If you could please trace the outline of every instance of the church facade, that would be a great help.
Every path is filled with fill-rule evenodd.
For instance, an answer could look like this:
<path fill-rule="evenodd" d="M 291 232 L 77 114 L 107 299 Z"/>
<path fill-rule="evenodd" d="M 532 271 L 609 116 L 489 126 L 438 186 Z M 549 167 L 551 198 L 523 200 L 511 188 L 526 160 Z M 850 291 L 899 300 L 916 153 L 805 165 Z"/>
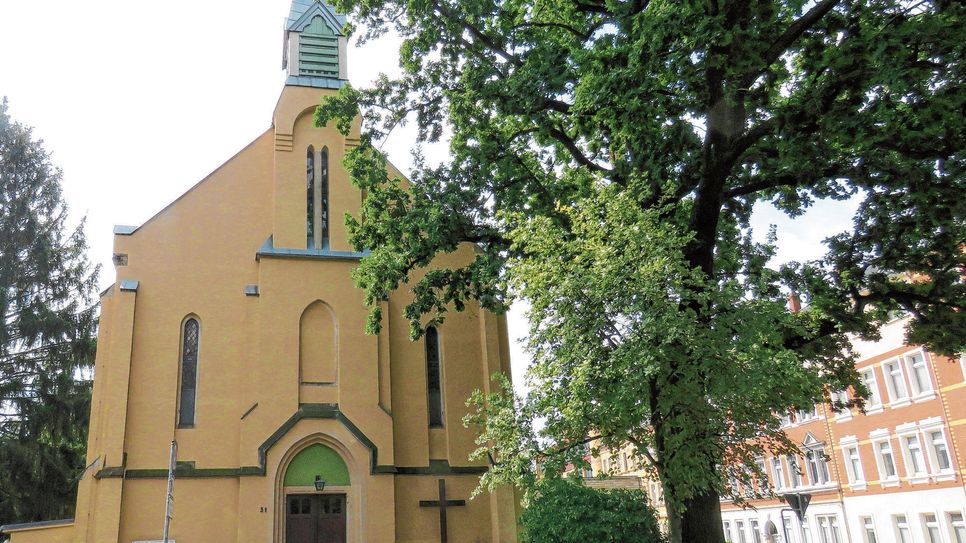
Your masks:
<path fill-rule="evenodd" d="M 448 316 L 446 323 L 413 343 L 402 311 L 408 296 L 402 289 L 383 303 L 383 329 L 379 335 L 364 334 L 367 310 L 349 275 L 364 255 L 351 249 L 342 216 L 357 213 L 363 197 L 341 165 L 346 152 L 358 143 L 358 127 L 346 138 L 333 127 L 315 128 L 312 114 L 323 96 L 335 93 L 346 79 L 346 38 L 340 34 L 345 19 L 319 0 L 294 0 L 286 28 L 285 64 L 288 74 L 269 130 L 144 225 L 115 229 L 116 284 L 103 292 L 86 471 L 80 479 L 75 519 L 4 527 L 13 542 L 143 542 L 163 539 L 171 443 L 178 443 L 169 542 L 333 543 L 338 542 L 516 542 L 517 501 L 510 489 L 469 499 L 486 465 L 468 461 L 476 433 L 462 426 L 466 399 L 474 389 L 489 390 L 492 373 L 510 373 L 506 319 L 474 307 Z M 441 258 L 441 266 L 472 258 L 472 246 Z"/>

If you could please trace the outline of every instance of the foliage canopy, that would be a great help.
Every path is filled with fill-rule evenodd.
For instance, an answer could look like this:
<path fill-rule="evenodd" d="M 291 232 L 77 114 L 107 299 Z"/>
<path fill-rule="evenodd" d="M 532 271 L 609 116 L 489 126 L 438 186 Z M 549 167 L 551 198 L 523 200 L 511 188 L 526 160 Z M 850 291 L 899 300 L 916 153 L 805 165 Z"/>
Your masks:
<path fill-rule="evenodd" d="M 793 448 L 778 428 L 776 414 L 827 400 L 828 390 L 864 390 L 853 367 L 847 334 L 873 339 L 878 326 L 902 310 L 913 317 L 908 340 L 948 355 L 962 351 L 966 328 L 964 270 L 966 165 L 965 4 L 951 1 L 841 0 L 411 0 L 336 0 L 366 39 L 392 29 L 403 37 L 400 78 L 384 77 L 368 90 L 347 87 L 319 107 L 317 123 L 335 122 L 344 132 L 361 111 L 364 129 L 363 143 L 345 158 L 353 181 L 367 193 L 360 217 L 347 217 L 355 247 L 372 249 L 355 274 L 374 312 L 369 328 L 379 329 L 379 301 L 411 279 L 413 299 L 407 310 L 415 334 L 471 300 L 501 312 L 515 299 L 530 304 L 531 395 L 522 401 L 480 397 L 483 452 L 493 460 L 488 482 L 524 481 L 534 461 L 551 468 L 579 460 L 578 445 L 596 437 L 606 444 L 633 443 L 661 478 L 669 501 L 672 540 L 721 542 L 719 495 L 735 494 L 720 474 L 723 466 L 750 462 L 762 447 Z M 796 218 L 821 200 L 851 200 L 858 204 L 851 229 L 827 239 L 827 254 L 819 260 L 772 265 L 776 237 L 754 238 L 749 220 L 756 206 L 771 205 Z M 408 184 L 388 177 L 378 142 L 403 121 L 416 122 L 421 143 L 447 136 L 451 157 L 438 166 L 419 161 Z M 414 272 L 467 242 L 477 248 L 465 265 Z M 790 290 L 807 304 L 799 314 L 785 309 Z M 533 420 L 547 421 L 537 440 Z"/>
<path fill-rule="evenodd" d="M 661 543 L 664 539 L 660 531 L 654 510 L 649 504 L 645 493 L 639 490 L 621 489 L 608 490 L 592 488 L 584 485 L 580 479 L 542 479 L 519 520 L 522 529 L 521 540 L 525 543 L 585 543 L 590 541 L 604 543 Z"/>

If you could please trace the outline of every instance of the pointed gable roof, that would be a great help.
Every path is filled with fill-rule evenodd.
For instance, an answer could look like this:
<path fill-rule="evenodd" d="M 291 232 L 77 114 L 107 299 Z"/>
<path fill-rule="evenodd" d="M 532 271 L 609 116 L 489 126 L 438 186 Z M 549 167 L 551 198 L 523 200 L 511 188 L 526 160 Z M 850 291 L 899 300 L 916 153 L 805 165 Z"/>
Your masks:
<path fill-rule="evenodd" d="M 311 22 L 316 15 L 321 15 L 337 34 L 341 34 L 341 28 L 345 25 L 347 20 L 345 16 L 337 13 L 332 6 L 322 0 L 292 0 L 291 10 L 286 23 L 287 30 L 296 32 L 300 31 Z"/>
<path fill-rule="evenodd" d="M 818 440 L 811 432 L 807 432 L 802 444 L 806 448 L 811 448 L 825 444 Z"/>

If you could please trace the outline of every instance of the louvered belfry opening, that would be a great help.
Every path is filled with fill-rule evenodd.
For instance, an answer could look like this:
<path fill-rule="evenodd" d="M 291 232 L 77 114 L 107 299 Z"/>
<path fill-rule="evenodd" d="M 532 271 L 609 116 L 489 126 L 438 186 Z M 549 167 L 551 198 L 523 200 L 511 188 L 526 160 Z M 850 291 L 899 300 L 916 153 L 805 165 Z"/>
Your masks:
<path fill-rule="evenodd" d="M 319 77 L 339 77 L 339 59 L 338 36 L 324 21 L 322 17 L 315 17 L 312 21 L 301 33 L 299 40 L 299 75 Z"/>

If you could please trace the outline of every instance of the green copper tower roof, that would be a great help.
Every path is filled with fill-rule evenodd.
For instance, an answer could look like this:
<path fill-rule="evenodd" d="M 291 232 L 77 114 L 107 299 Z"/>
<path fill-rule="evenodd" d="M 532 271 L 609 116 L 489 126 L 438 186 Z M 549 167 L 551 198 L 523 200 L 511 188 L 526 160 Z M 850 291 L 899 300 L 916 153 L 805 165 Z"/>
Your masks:
<path fill-rule="evenodd" d="M 327 21 L 331 25 L 340 30 L 347 20 L 345 16 L 336 13 L 335 9 L 326 2 L 319 0 L 293 0 L 286 26 L 288 30 L 301 31 L 304 26 L 311 22 L 315 15 L 322 15 Z"/>
<path fill-rule="evenodd" d="M 342 30 L 346 23 L 346 17 L 338 14 L 332 6 L 323 0 L 292 0 L 290 13 L 286 22 L 283 66 L 288 72 L 287 85 L 334 89 L 341 88 L 346 78 L 346 47 L 347 39 Z"/>

